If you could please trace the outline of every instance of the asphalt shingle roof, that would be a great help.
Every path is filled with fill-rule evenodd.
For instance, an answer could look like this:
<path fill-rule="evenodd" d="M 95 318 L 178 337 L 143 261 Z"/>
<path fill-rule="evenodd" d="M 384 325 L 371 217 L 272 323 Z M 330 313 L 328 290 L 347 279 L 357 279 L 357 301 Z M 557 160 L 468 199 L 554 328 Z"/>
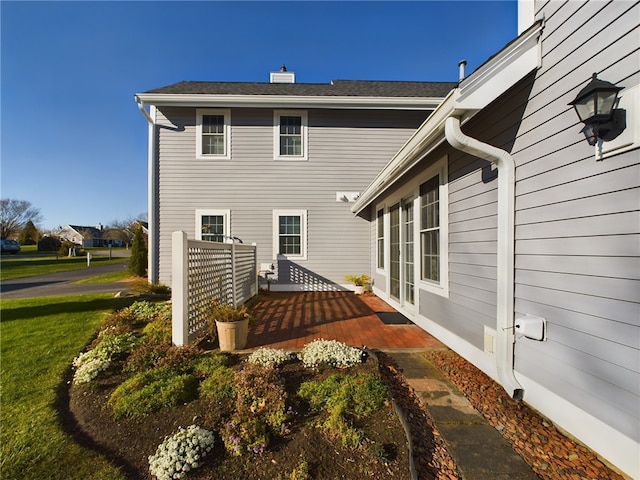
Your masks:
<path fill-rule="evenodd" d="M 302 96 L 328 96 L 395 97 L 445 97 L 457 84 L 453 82 L 424 82 L 390 81 L 335 80 L 328 84 L 302 83 L 270 83 L 248 82 L 213 82 L 183 81 L 167 86 L 145 92 L 149 94 L 179 94 L 192 95 L 196 94 L 223 95 L 279 95 Z"/>

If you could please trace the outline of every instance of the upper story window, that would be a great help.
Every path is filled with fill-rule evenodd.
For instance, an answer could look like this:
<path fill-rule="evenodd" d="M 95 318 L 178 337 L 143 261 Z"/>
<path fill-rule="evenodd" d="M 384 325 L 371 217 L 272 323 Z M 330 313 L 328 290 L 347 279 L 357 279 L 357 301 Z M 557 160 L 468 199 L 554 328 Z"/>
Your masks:
<path fill-rule="evenodd" d="M 196 109 L 196 146 L 197 158 L 204 159 L 212 158 L 223 159 L 230 159 L 230 111 L 225 109 Z"/>
<path fill-rule="evenodd" d="M 303 111 L 294 111 L 276 110 L 274 113 L 274 159 L 299 160 L 307 160 L 307 112 Z"/>

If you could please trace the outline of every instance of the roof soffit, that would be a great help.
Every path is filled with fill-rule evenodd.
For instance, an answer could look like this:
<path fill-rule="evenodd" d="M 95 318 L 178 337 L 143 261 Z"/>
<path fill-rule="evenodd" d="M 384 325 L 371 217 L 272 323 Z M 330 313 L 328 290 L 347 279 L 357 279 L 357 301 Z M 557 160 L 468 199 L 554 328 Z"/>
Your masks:
<path fill-rule="evenodd" d="M 444 97 L 365 97 L 343 96 L 311 96 L 271 95 L 221 95 L 199 94 L 164 94 L 146 93 L 135 96 L 146 104 L 160 107 L 165 106 L 188 107 L 214 107 L 275 108 L 347 108 L 370 109 L 397 109 L 416 110 L 435 109 L 442 101 Z"/>

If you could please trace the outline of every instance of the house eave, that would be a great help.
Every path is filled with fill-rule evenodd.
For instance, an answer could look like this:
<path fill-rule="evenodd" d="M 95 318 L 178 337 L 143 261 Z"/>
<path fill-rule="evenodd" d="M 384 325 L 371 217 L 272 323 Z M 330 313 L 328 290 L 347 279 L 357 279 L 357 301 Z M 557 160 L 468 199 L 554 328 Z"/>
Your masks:
<path fill-rule="evenodd" d="M 496 99 L 523 77 L 541 66 L 541 52 L 539 39 L 544 25 L 542 20 L 535 23 L 515 39 L 504 47 L 500 52 L 489 59 L 468 77 L 461 80 L 459 85 L 460 95 L 457 101 L 459 107 L 466 110 L 473 109 L 479 110 L 484 108 Z"/>
<path fill-rule="evenodd" d="M 353 213 L 359 214 L 432 151 L 446 141 L 444 127 L 446 119 L 451 116 L 460 116 L 462 125 L 513 86 L 528 74 L 541 66 L 541 55 L 540 36 L 545 22 L 538 21 L 481 66 L 468 77 L 461 81 L 458 88 L 452 90 L 370 184 L 362 193 L 351 209 Z"/>
<path fill-rule="evenodd" d="M 460 94 L 459 89 L 453 89 L 449 94 L 416 131 L 359 197 L 351 209 L 353 213 L 359 214 L 366 208 L 378 197 L 397 182 L 402 176 L 430 152 L 445 141 L 444 132 L 444 127 L 446 119 L 455 113 L 456 102 Z M 473 116 L 468 114 L 467 119 Z"/>
<path fill-rule="evenodd" d="M 179 107 L 232 107 L 255 108 L 308 108 L 347 109 L 351 108 L 364 109 L 430 110 L 435 108 L 443 101 L 443 97 L 396 97 L 344 96 L 303 96 L 281 95 L 228 95 L 206 94 L 173 94 L 141 93 L 134 96 L 146 104 L 158 107 L 168 106 Z"/>

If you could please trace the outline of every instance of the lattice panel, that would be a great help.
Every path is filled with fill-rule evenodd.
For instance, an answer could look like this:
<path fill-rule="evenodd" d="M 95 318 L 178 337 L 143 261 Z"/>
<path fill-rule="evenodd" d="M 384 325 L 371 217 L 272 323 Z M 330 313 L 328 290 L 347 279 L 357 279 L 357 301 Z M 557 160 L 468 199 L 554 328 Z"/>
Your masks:
<path fill-rule="evenodd" d="M 231 262 L 231 250 L 227 248 L 202 248 L 189 246 L 188 251 L 188 263 L 189 337 L 194 336 L 206 326 L 205 306 L 215 299 L 223 303 L 233 303 L 233 286 Z"/>

